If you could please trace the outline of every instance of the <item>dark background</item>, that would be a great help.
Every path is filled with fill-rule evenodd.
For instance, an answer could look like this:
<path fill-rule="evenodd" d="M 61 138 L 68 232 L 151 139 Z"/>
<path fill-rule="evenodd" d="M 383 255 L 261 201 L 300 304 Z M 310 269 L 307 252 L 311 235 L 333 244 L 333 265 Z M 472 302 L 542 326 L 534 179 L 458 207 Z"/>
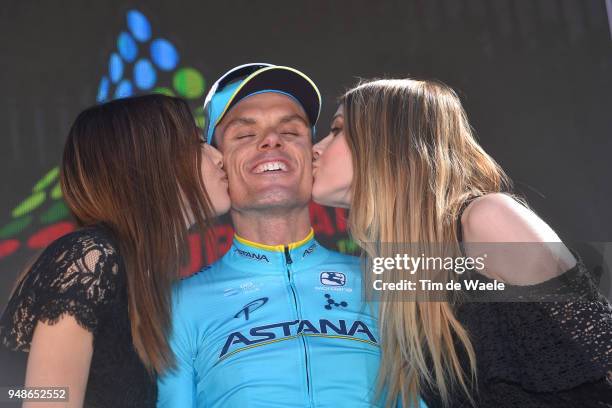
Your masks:
<path fill-rule="evenodd" d="M 180 64 L 197 68 L 209 84 L 231 66 L 253 61 L 295 66 L 311 76 L 321 89 L 324 103 L 318 134 L 326 134 L 337 96 L 360 78 L 409 76 L 443 81 L 458 90 L 482 145 L 505 169 L 536 212 L 569 242 L 612 242 L 612 160 L 612 61 L 610 31 L 604 0 L 511 0 L 299 1 L 77 1 L 24 2 L 4 0 L 0 12 L 0 228 L 12 220 L 11 211 L 31 193 L 33 185 L 59 162 L 64 141 L 70 124 L 79 111 L 95 102 L 101 76 L 107 75 L 109 55 L 115 51 L 118 33 L 126 30 L 126 11 L 136 8 L 150 20 L 154 35 L 171 40 L 180 54 Z M 25 244 L 42 227 L 35 222 L 12 237 L 21 247 L 8 255 L 0 249 L 0 310 L 4 305 L 14 278 L 36 251 Z M 18 383 L 23 375 L 19 370 L 9 374 L 5 364 L 1 365 L 0 385 Z M 329 246 L 346 236 L 340 230 L 324 237 Z M 190 102 L 197 107 L 202 98 Z"/>

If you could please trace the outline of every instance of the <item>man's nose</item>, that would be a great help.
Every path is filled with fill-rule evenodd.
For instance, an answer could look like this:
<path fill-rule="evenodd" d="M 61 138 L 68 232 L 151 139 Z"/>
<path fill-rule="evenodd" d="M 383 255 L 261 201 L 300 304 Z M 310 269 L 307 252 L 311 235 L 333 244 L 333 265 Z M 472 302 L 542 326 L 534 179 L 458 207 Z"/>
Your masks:
<path fill-rule="evenodd" d="M 261 141 L 259 148 L 263 150 L 273 149 L 275 148 L 279 148 L 283 146 L 282 140 L 279 134 L 275 131 L 268 131 Z"/>

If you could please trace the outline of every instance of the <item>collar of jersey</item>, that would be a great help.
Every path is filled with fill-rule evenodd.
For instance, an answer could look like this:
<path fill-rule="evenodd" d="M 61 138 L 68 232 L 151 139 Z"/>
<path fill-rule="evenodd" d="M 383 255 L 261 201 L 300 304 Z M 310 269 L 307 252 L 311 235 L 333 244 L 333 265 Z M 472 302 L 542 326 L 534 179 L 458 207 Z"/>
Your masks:
<path fill-rule="evenodd" d="M 287 246 L 289 250 L 297 249 L 301 247 L 314 240 L 314 232 L 312 228 L 311 228 L 307 236 L 303 239 L 299 241 L 294 242 L 287 245 L 270 245 L 263 244 L 248 240 L 242 237 L 237 234 L 234 235 L 234 243 L 238 243 L 243 245 L 254 249 L 258 249 L 271 252 L 280 252 L 284 253 L 285 249 L 285 246 Z"/>
<path fill-rule="evenodd" d="M 285 271 L 284 267 L 279 269 L 279 265 L 285 265 L 287 260 L 285 252 L 285 247 L 287 247 L 293 268 L 301 268 L 317 262 L 317 260 L 324 252 L 322 247 L 316 242 L 312 227 L 307 236 L 302 240 L 284 245 L 266 245 L 248 240 L 235 234 L 232 247 L 224 259 L 235 267 L 246 267 L 253 271 L 258 270 L 269 270 L 271 269 Z"/>

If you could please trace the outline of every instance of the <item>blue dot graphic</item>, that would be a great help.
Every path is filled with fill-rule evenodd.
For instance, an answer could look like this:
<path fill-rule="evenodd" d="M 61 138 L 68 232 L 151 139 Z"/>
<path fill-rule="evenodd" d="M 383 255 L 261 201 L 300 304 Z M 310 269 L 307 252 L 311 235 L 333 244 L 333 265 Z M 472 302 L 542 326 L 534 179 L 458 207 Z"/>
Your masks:
<path fill-rule="evenodd" d="M 146 59 L 141 59 L 136 62 L 134 69 L 134 79 L 135 85 L 139 88 L 143 90 L 147 90 L 152 88 L 155 84 L 156 80 L 156 73 L 154 68 L 150 61 Z"/>
<path fill-rule="evenodd" d="M 133 35 L 138 41 L 143 42 L 148 41 L 151 36 L 151 27 L 149 22 L 145 16 L 140 12 L 136 10 L 131 10 L 127 12 L 127 24 L 129 29 Z"/>
<path fill-rule="evenodd" d="M 122 98 L 131 96 L 133 93 L 133 88 L 132 83 L 127 79 L 123 79 L 118 85 L 115 91 L 114 99 L 115 98 Z"/>
<path fill-rule="evenodd" d="M 169 71 L 173 69 L 177 66 L 179 60 L 179 56 L 177 51 L 173 44 L 168 41 L 168 40 L 160 38 L 153 41 L 150 47 L 151 57 L 156 66 L 160 69 L 165 71 Z"/>
<path fill-rule="evenodd" d="M 138 48 L 136 42 L 130 34 L 126 32 L 121 32 L 118 38 L 117 42 L 117 46 L 119 53 L 123 59 L 127 62 L 133 62 L 137 56 L 138 52 Z"/>
<path fill-rule="evenodd" d="M 99 85 L 98 92 L 96 99 L 98 103 L 100 103 L 106 101 L 108 97 L 110 82 L 106 76 L 103 76 L 101 80 Z"/>
<path fill-rule="evenodd" d="M 110 56 L 109 65 L 109 72 L 110 78 L 113 83 L 117 83 L 121 78 L 123 74 L 123 63 L 121 59 L 118 54 L 114 53 Z"/>

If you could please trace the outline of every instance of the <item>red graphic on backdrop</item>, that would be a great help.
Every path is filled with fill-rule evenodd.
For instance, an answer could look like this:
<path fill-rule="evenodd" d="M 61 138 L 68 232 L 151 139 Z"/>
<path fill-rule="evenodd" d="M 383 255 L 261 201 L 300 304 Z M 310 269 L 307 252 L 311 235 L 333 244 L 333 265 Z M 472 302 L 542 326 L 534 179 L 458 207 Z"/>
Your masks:
<path fill-rule="evenodd" d="M 15 252 L 20 246 L 20 244 L 18 240 L 14 239 L 12 239 L 8 240 L 0 241 L 0 259 L 4 257 L 8 256 Z"/>
<path fill-rule="evenodd" d="M 189 275 L 200 270 L 203 266 L 214 262 L 226 253 L 231 245 L 234 233 L 233 227 L 227 223 L 215 225 L 207 234 L 203 244 L 199 235 L 194 233 L 189 236 L 189 261 L 181 270 L 181 276 Z M 331 209 L 312 203 L 309 208 L 312 225 L 315 233 L 319 238 L 325 239 L 340 251 L 349 253 L 355 250 L 355 244 L 345 236 L 346 232 L 346 210 L 338 208 Z M 43 249 L 55 240 L 64 235 L 75 230 L 76 224 L 69 221 L 63 221 L 51 225 L 36 232 L 27 239 L 27 248 L 34 250 Z M 22 246 L 19 240 L 14 239 L 0 241 L 0 259 L 4 258 L 17 252 Z"/>
<path fill-rule="evenodd" d="M 44 228 L 33 235 L 29 238 L 27 244 L 30 249 L 41 249 L 46 247 L 52 242 L 58 238 L 71 232 L 75 229 L 75 224 L 71 222 L 60 222 Z"/>

